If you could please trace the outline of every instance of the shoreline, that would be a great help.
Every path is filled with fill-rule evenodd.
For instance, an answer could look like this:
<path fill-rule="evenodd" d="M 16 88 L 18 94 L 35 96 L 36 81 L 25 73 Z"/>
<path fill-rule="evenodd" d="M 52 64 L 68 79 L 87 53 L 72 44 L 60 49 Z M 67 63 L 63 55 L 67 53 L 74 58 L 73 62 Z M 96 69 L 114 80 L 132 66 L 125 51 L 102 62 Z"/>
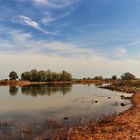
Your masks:
<path fill-rule="evenodd" d="M 104 117 L 108 117 L 104 120 L 102 120 L 97 123 L 92 122 L 84 125 L 85 126 L 80 125 L 74 128 L 72 127 L 67 130 L 63 130 L 63 127 L 61 128 L 57 138 L 61 138 L 61 136 L 63 133 L 67 138 L 69 140 L 134 140 L 140 140 L 140 115 L 140 89 L 137 88 L 129 85 L 127 86 L 107 85 L 109 86 L 100 87 L 102 88 L 114 91 L 121 91 L 123 95 L 123 92 L 127 92 L 131 91 L 133 94 L 131 99 L 132 105 L 130 108 L 118 114 L 119 115 L 106 116 Z M 44 140 L 42 139 L 46 138 L 46 131 L 45 129 L 42 133 L 42 134 L 37 135 L 32 139 L 35 140 Z M 39 82 L 30 82 L 34 84 L 39 84 Z M 46 81 L 45 83 L 41 82 L 41 84 L 46 84 Z M 75 83 L 72 81 L 68 83 Z M 58 83 L 57 81 L 56 84 L 59 84 L 60 82 Z M 62 132 L 62 134 L 61 135 L 61 130 Z M 61 83 L 65 83 L 63 82 L 61 82 Z M 64 133 L 65 131 L 65 135 Z"/>
<path fill-rule="evenodd" d="M 115 116 L 112 116 L 111 120 L 107 122 L 103 123 L 92 124 L 87 127 L 88 128 L 83 128 L 77 129 L 77 132 L 72 134 L 69 133 L 69 136 L 70 140 L 86 140 L 84 139 L 91 140 L 132 140 L 132 139 L 136 140 L 140 140 L 140 116 L 140 91 L 138 88 L 133 94 L 131 101 L 132 103 L 132 107 L 131 107 L 127 110 Z"/>
<path fill-rule="evenodd" d="M 59 81 L 45 82 L 34 82 L 30 81 L 16 80 L 0 80 L 0 86 L 6 86 L 10 85 L 15 86 L 23 86 L 34 85 L 41 84 L 39 85 L 48 84 L 98 84 L 105 83 L 105 81 L 95 80 L 79 80 L 65 81 Z"/>

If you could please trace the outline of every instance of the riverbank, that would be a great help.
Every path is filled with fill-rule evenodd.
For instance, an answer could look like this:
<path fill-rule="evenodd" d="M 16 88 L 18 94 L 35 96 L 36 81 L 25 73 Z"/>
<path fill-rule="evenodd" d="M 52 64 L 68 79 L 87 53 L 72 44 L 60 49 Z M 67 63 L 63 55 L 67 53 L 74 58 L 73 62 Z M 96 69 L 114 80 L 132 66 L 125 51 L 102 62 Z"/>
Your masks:
<path fill-rule="evenodd" d="M 5 86 L 9 85 L 16 86 L 24 86 L 31 85 L 35 85 L 39 84 L 37 85 L 41 84 L 39 85 L 44 84 L 100 84 L 105 83 L 105 81 L 95 80 L 79 80 L 65 81 L 59 81 L 45 82 L 34 82 L 30 81 L 18 80 L 0 80 L 0 86 Z"/>
<path fill-rule="evenodd" d="M 115 91 L 115 90 L 119 91 L 126 92 L 132 91 L 133 95 L 132 100 L 133 106 L 125 112 L 121 113 L 117 116 L 113 115 L 103 117 L 103 118 L 96 123 L 95 123 L 94 119 L 87 123 L 79 120 L 78 119 L 78 124 L 76 121 L 74 125 L 75 126 L 69 127 L 66 122 L 69 118 L 65 117 L 63 121 L 62 122 L 58 122 L 52 119 L 53 120 L 46 120 L 41 123 L 37 125 L 32 124 L 32 125 L 27 123 L 26 125 L 22 127 L 18 125 L 15 127 L 16 124 L 12 123 L 14 122 L 9 123 L 3 120 L 0 124 L 3 132 L 3 126 L 5 129 L 5 127 L 9 130 L 12 128 L 15 132 L 14 134 L 10 133 L 10 135 L 16 139 L 21 138 L 25 139 L 38 140 L 42 140 L 46 139 L 51 140 L 134 140 L 132 139 L 139 140 L 140 138 L 140 130 L 139 132 L 140 124 L 140 118 L 139 120 L 140 112 L 140 97 L 139 82 L 137 81 L 127 83 L 123 81 L 124 82 L 118 83 L 120 82 L 116 82 L 111 85 L 109 85 L 105 84 L 103 88 Z M 0 133 L 0 139 L 5 140 L 5 136 L 7 136 L 7 133 L 5 133 L 4 134 L 5 130 L 2 135 L 2 137 Z"/>
<path fill-rule="evenodd" d="M 84 139 L 91 140 L 140 140 L 140 116 L 140 91 L 138 88 L 136 91 L 136 89 L 132 92 L 134 92 L 132 99 L 133 106 L 131 108 L 124 112 L 119 114 L 118 116 L 113 116 L 109 118 L 107 118 L 99 123 L 95 124 L 91 124 L 83 128 L 77 128 L 77 130 L 72 133 L 69 133 L 68 138 L 69 136 L 70 140 L 86 140 Z M 130 88 L 127 87 L 127 92 L 129 88 L 129 90 L 132 90 L 132 87 Z M 114 88 L 113 90 L 115 90 Z M 112 91 L 112 88 L 111 89 Z"/>
<path fill-rule="evenodd" d="M 134 84 L 131 84 L 131 87 L 129 84 L 125 85 L 122 84 L 121 86 L 117 84 L 113 85 L 112 86 L 108 85 L 108 89 L 106 85 L 105 88 L 105 89 L 114 90 L 125 92 L 132 91 L 130 92 L 134 94 L 133 95 L 131 99 L 133 105 L 132 106 L 132 107 L 127 110 L 123 112 L 118 115 L 112 115 L 103 117 L 103 118 L 96 123 L 93 121 L 90 122 L 84 125 L 80 124 L 76 126 L 69 128 L 66 130 L 63 128 L 60 129 L 55 137 L 53 137 L 53 140 L 61 139 L 72 140 L 140 140 L 140 115 L 140 91 L 138 88 L 138 84 L 140 83 L 135 84 L 137 87 L 134 87 Z M 49 138 L 45 130 L 44 130 L 43 134 L 40 135 L 35 137 L 34 140 L 41 140 Z M 120 86 L 120 90 L 119 88 Z"/>

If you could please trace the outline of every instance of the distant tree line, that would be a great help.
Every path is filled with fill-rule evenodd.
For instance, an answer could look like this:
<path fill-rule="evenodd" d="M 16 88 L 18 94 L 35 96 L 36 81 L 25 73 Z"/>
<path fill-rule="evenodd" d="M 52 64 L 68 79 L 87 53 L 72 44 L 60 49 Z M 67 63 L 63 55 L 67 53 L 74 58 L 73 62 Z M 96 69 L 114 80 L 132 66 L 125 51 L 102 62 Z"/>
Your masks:
<path fill-rule="evenodd" d="M 127 73 L 123 73 L 121 76 L 121 78 L 118 78 L 117 75 L 114 75 L 110 78 L 104 78 L 101 76 L 96 76 L 93 78 L 87 77 L 89 78 L 83 78 L 83 80 L 118 80 L 116 79 L 125 80 L 133 80 L 137 79 L 136 76 L 129 72 L 125 72 Z"/>
<path fill-rule="evenodd" d="M 101 80 L 105 79 L 101 76 L 96 76 L 93 78 L 89 78 L 91 77 L 85 78 L 84 76 L 83 80 Z"/>
<path fill-rule="evenodd" d="M 32 69 L 32 70 L 24 72 L 21 75 L 21 80 L 35 81 L 44 82 L 62 81 L 71 81 L 72 79 L 72 75 L 66 71 L 62 70 L 64 71 L 57 73 L 59 72 L 54 72 L 50 70 L 45 71 L 43 70 L 37 71 L 36 69 Z M 101 76 L 96 76 L 93 78 L 87 77 L 89 78 L 83 78 L 83 80 L 116 80 L 118 79 L 117 75 L 114 75 L 110 78 L 104 78 Z M 135 80 L 136 78 L 136 76 L 129 72 L 127 72 L 121 75 L 121 80 Z M 15 71 L 11 71 L 9 74 L 9 79 L 12 80 L 16 80 L 18 77 L 17 73 Z"/>

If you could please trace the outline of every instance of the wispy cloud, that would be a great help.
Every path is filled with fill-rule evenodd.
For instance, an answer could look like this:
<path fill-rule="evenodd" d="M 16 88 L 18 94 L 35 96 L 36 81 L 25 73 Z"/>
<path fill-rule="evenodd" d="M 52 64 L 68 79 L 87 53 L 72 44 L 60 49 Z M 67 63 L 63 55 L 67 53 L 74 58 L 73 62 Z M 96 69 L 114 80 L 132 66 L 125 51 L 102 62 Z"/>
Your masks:
<path fill-rule="evenodd" d="M 34 28 L 39 29 L 40 28 L 38 23 L 34 21 L 30 18 L 22 15 L 21 14 L 18 18 L 20 22 L 30 26 Z"/>
<path fill-rule="evenodd" d="M 69 56 L 71 57 L 76 55 L 79 56 L 88 56 L 91 54 L 91 50 L 90 50 L 87 48 L 81 48 L 80 46 L 76 45 L 71 42 L 57 41 L 49 41 L 42 39 L 41 40 L 39 39 L 34 38 L 34 37 L 31 33 L 27 33 L 21 30 L 18 30 L 3 28 L 3 32 L 5 32 L 3 35 L 8 37 L 6 39 L 2 39 L 1 37 L 0 41 L 1 51 L 6 51 L 6 48 L 14 48 L 12 49 L 11 49 L 10 53 L 14 51 L 16 54 L 16 50 L 17 51 L 21 53 L 26 51 L 26 48 L 29 52 L 36 53 L 45 54 L 49 54 L 53 55 L 55 54 L 61 56 Z M 8 42 L 6 41 L 7 39 L 8 41 Z M 25 51 L 22 50 L 25 49 Z M 6 46 L 8 47 L 3 47 Z M 2 43 L 4 44 L 1 44 Z"/>
<path fill-rule="evenodd" d="M 55 33 L 47 31 L 44 29 L 40 27 L 39 23 L 30 18 L 26 16 L 21 15 L 17 17 L 16 20 L 13 20 L 20 23 L 21 24 L 27 25 L 31 27 L 44 33 L 50 35 L 55 35 L 58 33 Z"/>
<path fill-rule="evenodd" d="M 116 48 L 115 51 L 115 55 L 118 57 L 122 57 L 126 55 L 127 54 L 127 50 L 124 48 Z"/>
<path fill-rule="evenodd" d="M 71 13 L 72 15 L 72 11 L 68 12 L 65 12 L 67 13 L 57 16 L 53 17 L 50 12 L 45 12 L 44 16 L 45 17 L 41 19 L 42 23 L 46 25 L 50 23 L 51 22 L 64 18 L 70 15 Z"/>
<path fill-rule="evenodd" d="M 68 6 L 71 5 L 77 1 L 78 0 L 32 0 L 35 4 L 39 4 L 44 5 L 51 8 L 63 8 Z"/>

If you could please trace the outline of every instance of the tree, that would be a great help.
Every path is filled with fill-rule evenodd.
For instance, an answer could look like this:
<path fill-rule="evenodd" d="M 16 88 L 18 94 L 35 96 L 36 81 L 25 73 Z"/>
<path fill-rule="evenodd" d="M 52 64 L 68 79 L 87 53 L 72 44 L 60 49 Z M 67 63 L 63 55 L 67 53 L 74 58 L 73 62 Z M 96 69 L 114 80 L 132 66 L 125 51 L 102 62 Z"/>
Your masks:
<path fill-rule="evenodd" d="M 112 78 L 112 80 L 117 80 L 117 76 L 115 75 L 113 75 Z"/>
<path fill-rule="evenodd" d="M 38 71 L 36 69 L 32 69 L 30 72 L 30 81 L 38 81 Z"/>
<path fill-rule="evenodd" d="M 46 71 L 42 70 L 37 72 L 39 73 L 36 75 L 38 75 L 37 78 L 38 81 L 45 81 L 47 79 L 47 75 Z"/>
<path fill-rule="evenodd" d="M 95 76 L 95 78 L 93 79 L 98 80 L 103 80 L 103 77 L 101 76 Z"/>
<path fill-rule="evenodd" d="M 60 81 L 60 73 L 52 72 L 52 77 L 53 81 Z"/>
<path fill-rule="evenodd" d="M 123 80 L 132 80 L 136 79 L 135 75 L 134 75 L 129 72 L 127 72 L 125 73 L 121 76 L 122 81 Z"/>
<path fill-rule="evenodd" d="M 50 82 L 55 81 L 70 81 L 72 79 L 72 75 L 69 73 L 65 71 L 60 72 L 62 73 L 52 72 L 51 70 L 43 71 L 45 70 L 37 71 L 36 69 L 32 69 L 34 70 L 23 72 L 21 75 L 21 79 L 23 80 L 36 81 L 40 82 L 39 81 L 43 82 L 46 81 Z"/>
<path fill-rule="evenodd" d="M 16 80 L 18 77 L 17 73 L 15 71 L 11 71 L 13 72 L 10 72 L 9 76 L 10 80 Z"/>
<path fill-rule="evenodd" d="M 61 82 L 62 81 L 71 81 L 72 79 L 72 75 L 69 73 L 65 71 L 61 71 L 63 72 L 60 74 L 61 79 L 60 77 Z"/>
<path fill-rule="evenodd" d="M 51 69 L 47 70 L 46 74 L 47 78 L 47 81 L 51 82 L 53 79 L 51 70 L 49 70 Z"/>
<path fill-rule="evenodd" d="M 25 72 L 21 74 L 21 79 L 24 80 L 30 80 L 30 72 Z"/>

